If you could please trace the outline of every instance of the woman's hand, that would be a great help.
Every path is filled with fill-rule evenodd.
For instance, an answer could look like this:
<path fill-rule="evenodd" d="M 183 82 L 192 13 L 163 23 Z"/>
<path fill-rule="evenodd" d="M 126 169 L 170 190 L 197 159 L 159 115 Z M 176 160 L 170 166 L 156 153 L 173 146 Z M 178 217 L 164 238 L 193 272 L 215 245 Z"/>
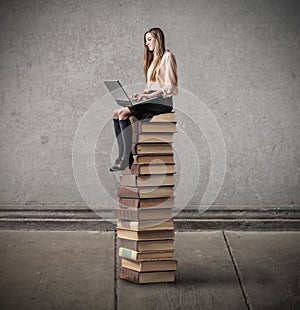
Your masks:
<path fill-rule="evenodd" d="M 140 101 L 142 100 L 150 98 L 149 95 L 150 94 L 146 94 L 142 93 L 140 95 L 139 93 L 136 99 L 138 103 Z"/>
<path fill-rule="evenodd" d="M 130 96 L 130 100 L 136 100 L 139 94 L 138 93 L 134 93 L 134 94 Z"/>
<path fill-rule="evenodd" d="M 139 101 L 148 97 L 143 96 L 148 94 L 148 91 L 146 90 L 142 91 L 144 92 L 138 93 L 134 93 L 131 97 L 130 95 L 130 100 L 134 100 Z"/>

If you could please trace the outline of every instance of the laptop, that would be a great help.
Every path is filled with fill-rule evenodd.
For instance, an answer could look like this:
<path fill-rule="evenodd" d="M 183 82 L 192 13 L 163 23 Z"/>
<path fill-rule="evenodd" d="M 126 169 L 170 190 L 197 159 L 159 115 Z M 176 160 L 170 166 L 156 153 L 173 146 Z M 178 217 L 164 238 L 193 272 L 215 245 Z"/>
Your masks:
<path fill-rule="evenodd" d="M 134 99 L 131 100 L 125 91 L 121 84 L 119 80 L 105 80 L 104 83 L 108 89 L 118 105 L 121 106 L 128 107 L 137 104 L 145 103 L 154 99 L 160 98 L 161 97 L 156 97 L 148 99 L 137 101 Z"/>

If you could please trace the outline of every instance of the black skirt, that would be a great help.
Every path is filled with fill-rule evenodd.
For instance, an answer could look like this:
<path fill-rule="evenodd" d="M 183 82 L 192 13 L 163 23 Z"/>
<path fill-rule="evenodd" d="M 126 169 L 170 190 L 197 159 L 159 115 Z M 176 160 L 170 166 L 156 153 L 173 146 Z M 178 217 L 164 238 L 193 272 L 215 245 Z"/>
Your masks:
<path fill-rule="evenodd" d="M 139 120 L 146 119 L 144 120 L 149 120 L 154 116 L 160 114 L 166 113 L 170 113 L 173 109 L 173 102 L 172 97 L 167 97 L 169 98 L 163 98 L 155 99 L 152 101 L 140 104 L 138 103 L 129 107 L 129 109 L 132 115 Z"/>

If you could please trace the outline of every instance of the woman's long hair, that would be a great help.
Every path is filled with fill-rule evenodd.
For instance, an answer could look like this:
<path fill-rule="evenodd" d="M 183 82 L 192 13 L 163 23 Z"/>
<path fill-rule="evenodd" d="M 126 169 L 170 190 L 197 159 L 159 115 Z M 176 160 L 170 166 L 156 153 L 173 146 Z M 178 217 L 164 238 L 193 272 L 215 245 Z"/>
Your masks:
<path fill-rule="evenodd" d="M 165 40 L 163 31 L 159 28 L 152 28 L 145 32 L 144 37 L 144 71 L 146 79 L 146 83 L 147 81 L 147 72 L 152 62 L 153 62 L 153 68 L 150 77 L 150 81 L 156 81 L 156 77 L 158 73 L 160 63 L 162 58 L 165 51 Z M 153 51 L 150 51 L 148 47 L 146 45 L 146 35 L 147 33 L 151 33 L 154 37 L 156 39 L 155 46 Z"/>

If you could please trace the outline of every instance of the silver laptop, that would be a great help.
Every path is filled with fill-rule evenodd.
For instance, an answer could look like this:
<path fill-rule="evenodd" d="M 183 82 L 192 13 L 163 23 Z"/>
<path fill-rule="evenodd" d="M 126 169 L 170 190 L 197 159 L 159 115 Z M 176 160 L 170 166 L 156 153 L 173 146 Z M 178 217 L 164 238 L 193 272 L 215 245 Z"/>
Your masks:
<path fill-rule="evenodd" d="M 161 97 L 156 97 L 148 99 L 137 101 L 133 99 L 131 101 L 121 84 L 119 80 L 105 80 L 104 83 L 108 89 L 118 105 L 126 107 L 132 106 L 134 104 L 138 104 L 145 103 L 154 99 L 160 98 Z"/>

